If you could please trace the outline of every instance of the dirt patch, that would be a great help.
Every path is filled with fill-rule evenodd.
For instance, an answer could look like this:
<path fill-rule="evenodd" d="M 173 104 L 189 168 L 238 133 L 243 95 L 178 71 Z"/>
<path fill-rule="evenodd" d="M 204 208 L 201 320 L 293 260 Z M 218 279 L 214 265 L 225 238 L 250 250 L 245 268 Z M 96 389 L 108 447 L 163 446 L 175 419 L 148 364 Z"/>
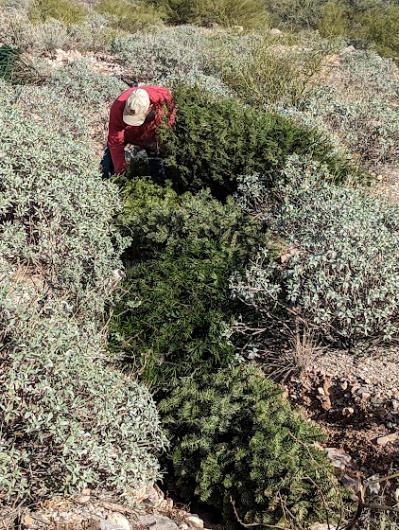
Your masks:
<path fill-rule="evenodd" d="M 351 456 L 355 467 L 366 476 L 377 474 L 381 476 L 399 468 L 399 365 L 397 361 L 397 349 L 393 347 L 379 352 L 354 355 L 345 351 L 328 350 L 308 365 L 299 376 L 292 377 L 286 386 L 290 401 L 295 405 L 303 408 L 306 415 L 322 426 L 329 434 L 329 444 L 341 447 Z"/>

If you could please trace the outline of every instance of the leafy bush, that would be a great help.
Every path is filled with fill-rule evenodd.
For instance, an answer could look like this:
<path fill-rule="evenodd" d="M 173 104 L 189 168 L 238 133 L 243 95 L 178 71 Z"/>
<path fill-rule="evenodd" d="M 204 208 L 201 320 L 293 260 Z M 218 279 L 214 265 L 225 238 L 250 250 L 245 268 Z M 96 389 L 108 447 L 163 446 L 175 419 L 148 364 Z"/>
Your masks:
<path fill-rule="evenodd" d="M 126 288 L 127 292 L 121 305 L 121 314 L 115 319 L 111 329 L 116 349 L 120 348 L 146 379 L 159 393 L 174 385 L 180 376 L 198 372 L 206 372 L 216 366 L 228 366 L 233 356 L 233 350 L 224 334 L 225 322 L 229 320 L 235 308 L 230 299 L 228 281 L 230 274 L 245 263 L 249 253 L 260 240 L 256 232 L 256 226 L 230 201 L 224 206 L 204 192 L 194 196 L 188 193 L 178 197 L 171 189 L 165 189 L 141 179 L 128 184 L 124 212 L 121 221 L 127 229 L 132 241 L 132 253 L 126 256 L 134 261 L 127 271 Z"/>
<path fill-rule="evenodd" d="M 304 114 L 315 121 L 321 121 L 339 136 L 344 144 L 353 152 L 354 156 L 360 157 L 364 164 L 378 164 L 396 161 L 398 154 L 399 122 L 399 113 L 396 103 L 390 104 L 387 100 L 377 96 L 370 96 L 366 94 L 360 99 L 351 99 L 340 89 L 329 87 L 323 87 L 312 92 L 303 107 Z"/>
<path fill-rule="evenodd" d="M 273 182 L 288 156 L 293 153 L 300 155 L 311 154 L 314 158 L 327 164 L 337 180 L 345 180 L 349 165 L 348 161 L 339 157 L 332 151 L 331 147 L 316 131 L 303 128 L 280 116 L 243 106 L 240 102 L 231 98 L 215 98 L 201 90 L 181 87 L 173 92 L 178 108 L 176 122 L 173 128 L 166 127 L 161 130 L 160 137 L 162 148 L 161 153 L 166 163 L 167 174 L 178 191 L 197 190 L 203 187 L 209 187 L 216 196 L 223 198 L 235 190 L 238 176 L 244 174 L 261 173 L 269 177 L 270 182 Z"/>
<path fill-rule="evenodd" d="M 349 35 L 349 18 L 348 7 L 342 2 L 333 0 L 329 0 L 323 5 L 320 12 L 320 18 L 318 21 L 317 26 L 322 36 L 327 37 L 333 37 L 341 35 Z"/>
<path fill-rule="evenodd" d="M 307 526 L 314 520 L 323 520 L 325 516 L 322 495 L 331 509 L 337 514 L 339 490 L 330 465 L 322 451 L 314 444 L 324 438 L 317 428 L 292 411 L 282 396 L 282 390 L 264 377 L 258 369 L 248 366 L 242 366 L 206 375 L 202 378 L 185 378 L 173 391 L 171 395 L 160 404 L 164 425 L 169 430 L 172 446 L 172 465 L 178 491 L 186 499 L 191 499 L 194 494 L 202 501 L 224 513 L 225 523 L 237 524 L 237 514 L 244 524 L 291 527 L 290 522 L 299 525 L 306 521 Z M 236 517 L 233 512 L 233 502 L 236 510 Z"/>
<path fill-rule="evenodd" d="M 381 199 L 366 196 L 363 191 L 321 183 L 320 174 L 325 182 L 326 169 L 309 162 L 293 159 L 284 172 L 286 183 L 280 190 L 281 202 L 275 211 L 271 210 L 269 204 L 258 201 L 258 215 L 263 215 L 276 234 L 285 238 L 291 255 L 284 265 L 279 265 L 271 260 L 267 252 L 260 254 L 257 261 L 247 271 L 244 277 L 235 277 L 232 282 L 233 293 L 253 309 L 253 321 L 270 336 L 270 330 L 284 322 L 293 330 L 297 324 L 313 331 L 319 339 L 352 346 L 367 339 L 389 340 L 398 333 L 398 287 L 399 283 L 398 252 L 398 233 L 399 209 Z M 258 334 L 257 345 L 265 344 L 265 340 Z"/>
<path fill-rule="evenodd" d="M 136 2 L 132 2 L 128 0 L 101 0 L 96 9 L 100 13 L 108 18 L 112 27 L 129 32 L 140 30 L 144 27 L 159 24 L 162 19 L 162 12 L 156 10 L 150 6 L 140 1 Z"/>
<path fill-rule="evenodd" d="M 146 389 L 103 363 L 102 338 L 94 323 L 77 321 L 69 313 L 67 305 L 61 301 L 44 302 L 45 293 L 40 289 L 32 289 L 32 285 L 38 286 L 38 279 L 28 275 L 24 281 L 18 273 L 9 272 L 1 265 L 2 281 L 0 297 L 0 321 L 2 348 L 0 356 L 0 406 L 2 427 L 0 437 L 0 489 L 2 493 L 1 503 L 27 503 L 62 493 L 78 492 L 85 486 L 105 488 L 128 496 L 133 489 L 159 477 L 157 454 L 167 446 L 161 430 L 155 405 Z"/>
<path fill-rule="evenodd" d="M 368 10 L 360 15 L 357 21 L 354 32 L 356 37 L 363 39 L 367 43 L 372 45 L 381 55 L 394 58 L 397 62 L 399 59 L 399 37 L 398 33 L 399 21 L 399 6 L 394 4 L 381 4 Z"/>
<path fill-rule="evenodd" d="M 166 11 L 169 22 L 178 24 L 195 23 L 206 25 L 214 23 L 230 26 L 235 24 L 241 25 L 246 28 L 262 27 L 267 21 L 267 15 L 261 0 L 164 0 L 148 0 L 151 4 Z"/>
<path fill-rule="evenodd" d="M 199 85 L 212 92 L 220 94 L 229 94 L 229 90 L 224 83 L 220 80 L 214 67 L 210 66 L 210 57 L 212 53 L 212 42 L 202 29 L 192 26 L 183 26 L 181 27 L 166 27 L 147 33 L 140 32 L 132 35 L 115 37 L 111 45 L 111 51 L 117 55 L 121 61 L 132 73 L 138 81 L 148 83 L 164 85 L 172 87 L 183 81 L 190 86 Z"/>
<path fill-rule="evenodd" d="M 86 16 L 86 12 L 82 5 L 73 0 L 34 0 L 32 7 L 29 13 L 30 18 L 34 23 L 43 22 L 50 18 L 53 18 L 62 22 L 68 25 L 75 24 L 82 22 Z"/>
<path fill-rule="evenodd" d="M 0 79 L 4 79 L 6 81 L 11 81 L 13 77 L 13 73 L 15 69 L 19 59 L 21 52 L 18 48 L 8 45 L 0 45 Z"/>
<path fill-rule="evenodd" d="M 147 390 L 105 363 L 103 318 L 105 304 L 109 305 L 120 277 L 120 255 L 125 244 L 112 220 L 121 207 L 116 186 L 100 179 L 88 129 L 90 111 L 96 115 L 101 101 L 94 104 L 84 90 L 81 98 L 89 110 L 83 114 L 72 95 L 76 85 L 71 86 L 67 96 L 62 96 L 63 72 L 58 72 L 50 82 L 50 87 L 12 87 L 2 81 L 0 95 L 0 222 L 1 246 L 0 330 L 2 349 L 0 357 L 0 411 L 2 427 L 0 437 L 0 477 L 1 503 L 35 502 L 58 493 L 77 492 L 85 485 L 107 489 L 126 495 L 141 484 L 160 477 L 156 454 L 166 446 L 155 406 Z M 100 87 L 107 95 L 109 88 L 106 80 Z"/>
<path fill-rule="evenodd" d="M 1 255 L 14 263 L 24 265 L 41 271 L 51 291 L 58 290 L 80 305 L 84 299 L 87 310 L 91 307 L 98 311 L 111 291 L 107 288 L 116 270 L 122 267 L 118 256 L 124 244 L 112 223 L 112 218 L 120 208 L 116 187 L 107 182 L 101 181 L 97 173 L 97 163 L 83 141 L 81 145 L 70 134 L 63 136 L 57 133 L 57 121 L 53 120 L 52 129 L 41 123 L 40 114 L 33 119 L 32 106 L 14 105 L 12 101 L 14 91 L 2 89 L 0 113 L 1 163 L 0 167 L 1 193 L 0 215 Z M 59 123 L 65 129 L 65 120 Z M 8 127 L 11 119 L 14 127 Z M 95 298 L 94 293 L 102 294 Z M 46 113 L 46 107 L 40 111 Z"/>
<path fill-rule="evenodd" d="M 33 54 L 33 58 L 37 60 L 39 54 L 61 48 L 65 50 L 72 49 L 82 51 L 98 51 L 105 52 L 116 31 L 107 26 L 107 21 L 104 17 L 93 11 L 89 11 L 83 20 L 75 24 L 70 25 L 54 18 L 49 18 L 44 21 L 31 21 L 26 10 L 15 6 L 11 3 L 0 8 L 0 38 L 3 43 L 17 46 L 23 50 Z"/>
<path fill-rule="evenodd" d="M 236 92 L 242 100 L 251 105 L 272 108 L 274 104 L 285 105 L 298 105 L 312 85 L 313 78 L 320 72 L 323 60 L 330 49 L 324 41 L 314 42 L 308 36 L 305 47 L 298 39 L 288 36 L 272 36 L 269 32 L 260 36 L 243 49 L 238 46 L 234 49 L 222 41 L 217 62 L 222 77 L 226 84 Z"/>

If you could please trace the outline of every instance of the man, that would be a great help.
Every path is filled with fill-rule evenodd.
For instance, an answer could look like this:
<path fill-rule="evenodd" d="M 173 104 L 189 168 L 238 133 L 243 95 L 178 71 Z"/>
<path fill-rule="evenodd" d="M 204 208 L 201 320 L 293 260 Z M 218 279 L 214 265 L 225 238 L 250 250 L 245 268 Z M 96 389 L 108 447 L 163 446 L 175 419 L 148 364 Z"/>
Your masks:
<path fill-rule="evenodd" d="M 166 88 L 158 86 L 131 87 L 120 95 L 113 103 L 110 111 L 108 141 L 101 164 L 102 173 L 104 178 L 123 173 L 127 168 L 124 149 L 126 144 L 131 144 L 144 148 L 149 156 L 150 171 L 153 176 L 159 176 L 163 171 L 162 161 L 158 158 L 157 129 L 165 120 L 171 127 L 175 120 L 175 105 L 170 91 Z"/>

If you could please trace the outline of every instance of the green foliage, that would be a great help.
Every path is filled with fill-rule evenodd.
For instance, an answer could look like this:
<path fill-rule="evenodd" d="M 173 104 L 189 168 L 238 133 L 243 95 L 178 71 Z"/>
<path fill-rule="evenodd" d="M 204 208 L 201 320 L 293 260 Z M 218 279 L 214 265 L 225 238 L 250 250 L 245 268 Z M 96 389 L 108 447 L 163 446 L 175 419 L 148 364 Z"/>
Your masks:
<path fill-rule="evenodd" d="M 349 18 L 348 8 L 345 3 L 333 0 L 329 0 L 321 8 L 320 18 L 317 25 L 321 35 L 325 37 L 335 37 L 341 35 L 349 35 Z"/>
<path fill-rule="evenodd" d="M 324 41 L 313 42 L 309 36 L 305 47 L 296 39 L 291 36 L 272 36 L 269 32 L 258 36 L 243 49 L 239 46 L 233 48 L 221 40 L 220 52 L 217 62 L 220 73 L 225 83 L 236 92 L 243 101 L 251 105 L 272 108 L 277 103 L 281 105 L 297 105 L 302 101 L 312 84 L 313 80 L 321 70 L 322 62 L 329 50 Z"/>
<path fill-rule="evenodd" d="M 162 433 L 155 404 L 145 388 L 104 363 L 102 337 L 95 324 L 76 320 L 71 314 L 67 304 L 61 301 L 45 301 L 45 292 L 40 287 L 40 279 L 9 270 L 1 263 L 2 282 L 0 297 L 0 321 L 2 349 L 0 356 L 0 405 L 2 426 L 0 436 L 0 487 L 3 504 L 36 502 L 60 493 L 80 492 L 83 487 L 102 488 L 128 496 L 133 489 L 159 477 L 157 454 L 166 447 L 166 441 Z"/>
<path fill-rule="evenodd" d="M 29 17 L 33 22 L 38 23 L 46 21 L 48 19 L 53 18 L 62 22 L 68 25 L 77 24 L 83 21 L 86 15 L 86 11 L 81 4 L 73 0 L 34 0 L 33 4 L 29 13 Z"/>
<path fill-rule="evenodd" d="M 160 23 L 162 19 L 162 12 L 140 1 L 134 2 L 127 0 L 101 0 L 96 9 L 100 13 L 108 18 L 112 27 L 129 32 L 134 32 L 141 29 L 146 26 L 152 26 Z"/>
<path fill-rule="evenodd" d="M 13 77 L 13 74 L 19 59 L 21 52 L 18 48 L 8 45 L 2 45 L 0 48 L 0 79 L 4 79 L 6 81 L 11 81 Z"/>
<path fill-rule="evenodd" d="M 285 184 L 279 189 L 280 201 L 274 210 L 264 194 L 265 202 L 258 199 L 256 210 L 280 237 L 284 237 L 293 253 L 283 267 L 273 262 L 267 252 L 261 253 L 244 276 L 233 278 L 233 293 L 253 309 L 252 319 L 260 329 L 264 329 L 269 337 L 272 328 L 281 328 L 282 319 L 292 329 L 303 325 L 320 340 L 352 346 L 370 339 L 382 341 L 391 339 L 398 334 L 398 287 L 399 283 L 398 252 L 398 235 L 399 209 L 385 200 L 367 196 L 362 190 L 340 187 L 326 183 L 326 169 L 306 160 L 292 159 L 284 171 Z M 260 334 L 255 341 L 264 346 L 267 339 Z"/>
<path fill-rule="evenodd" d="M 178 108 L 176 123 L 173 128 L 165 127 L 161 130 L 160 138 L 162 145 L 161 153 L 166 162 L 167 174 L 178 191 L 197 190 L 204 187 L 209 187 L 214 195 L 222 198 L 236 190 L 237 177 L 244 174 L 261 173 L 268 176 L 271 184 L 278 174 L 277 170 L 283 166 L 287 156 L 296 153 L 300 155 L 311 155 L 316 159 L 328 165 L 338 181 L 344 181 L 348 172 L 349 163 L 335 154 L 328 143 L 315 131 L 298 126 L 283 117 L 244 106 L 238 101 L 231 98 L 215 98 L 200 89 L 189 89 L 181 87 L 173 92 Z"/>
<path fill-rule="evenodd" d="M 230 319 L 235 307 L 230 301 L 228 279 L 231 273 L 245 263 L 249 253 L 260 241 L 255 225 L 230 200 L 225 206 L 205 192 L 194 196 L 189 193 L 179 196 L 170 189 L 160 187 L 144 180 L 136 180 L 127 185 L 124 212 L 121 220 L 130 235 L 132 243 L 132 253 L 128 255 L 133 262 L 127 272 L 126 287 L 127 291 L 122 304 L 123 311 L 116 318 L 111 328 L 116 349 L 120 348 L 146 379 L 159 393 L 174 385 L 179 377 L 196 372 L 205 373 L 215 367 L 229 365 L 233 357 L 233 350 L 224 335 L 225 323 Z"/>
<path fill-rule="evenodd" d="M 261 0 L 155 0 L 149 0 L 149 2 L 158 8 L 164 9 L 169 22 L 179 24 L 196 23 L 204 25 L 208 25 L 215 23 L 227 26 L 236 25 L 240 25 L 246 28 L 262 27 L 267 21 L 267 15 Z"/>
<path fill-rule="evenodd" d="M 359 16 L 354 32 L 354 36 L 363 40 L 372 46 L 383 56 L 394 58 L 397 61 L 399 61 L 399 5 L 380 5 L 367 11 Z"/>
<path fill-rule="evenodd" d="M 306 528 L 314 520 L 324 520 L 325 515 L 322 494 L 329 508 L 337 512 L 339 489 L 330 464 L 322 451 L 314 445 L 324 438 L 316 427 L 293 412 L 283 397 L 281 388 L 266 379 L 258 369 L 248 366 L 242 366 L 205 375 L 201 378 L 186 378 L 160 405 L 164 425 L 168 429 L 173 449 L 172 456 L 172 466 L 179 494 L 189 500 L 194 493 L 201 500 L 221 511 L 228 526 L 237 522 L 232 509 L 232 501 L 240 518 L 245 524 L 274 525 L 291 528 L 290 522 L 298 525 L 306 521 Z"/>

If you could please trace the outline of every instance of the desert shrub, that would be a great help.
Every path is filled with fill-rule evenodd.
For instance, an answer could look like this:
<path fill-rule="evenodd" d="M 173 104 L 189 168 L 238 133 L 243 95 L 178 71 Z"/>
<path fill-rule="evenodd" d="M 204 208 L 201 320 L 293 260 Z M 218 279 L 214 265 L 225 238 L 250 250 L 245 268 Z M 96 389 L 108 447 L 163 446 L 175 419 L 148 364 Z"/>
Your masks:
<path fill-rule="evenodd" d="M 399 76 L 399 67 L 390 59 L 385 59 L 379 56 L 376 52 L 368 50 L 355 50 L 350 53 L 342 54 L 340 58 L 340 68 L 345 80 L 343 90 L 349 89 L 366 92 L 370 97 L 377 96 L 383 97 L 388 101 L 398 102 L 399 98 L 399 88 L 398 84 Z"/>
<path fill-rule="evenodd" d="M 270 336 L 270 329 L 277 325 L 281 330 L 283 321 L 289 329 L 296 329 L 297 324 L 313 331 L 319 339 L 350 346 L 369 340 L 389 340 L 398 333 L 398 287 L 399 275 L 397 250 L 398 246 L 398 208 L 381 198 L 369 197 L 361 190 L 336 186 L 325 182 L 326 169 L 304 160 L 294 159 L 285 168 L 285 183 L 279 192 L 281 202 L 273 211 L 268 200 L 264 207 L 261 200 L 257 202 L 258 215 L 262 215 L 272 230 L 286 241 L 289 251 L 284 265 L 271 260 L 268 252 L 262 252 L 243 276 L 234 276 L 232 283 L 233 293 L 252 309 L 254 322 Z M 267 343 L 259 335 L 255 347 Z M 253 195 L 259 198 L 259 187 Z"/>
<path fill-rule="evenodd" d="M 210 68 L 210 59 L 212 45 L 203 30 L 194 26 L 183 26 L 181 27 L 167 27 L 144 33 L 140 32 L 132 35 L 114 37 L 111 46 L 111 51 L 117 55 L 125 66 L 131 71 L 138 81 L 148 83 L 165 85 L 171 87 L 183 81 L 191 86 L 198 84 L 212 92 L 223 94 L 229 94 L 229 90 L 216 74 L 215 68 Z"/>
<path fill-rule="evenodd" d="M 235 191 L 238 176 L 243 174 L 260 173 L 268 175 L 271 183 L 275 179 L 287 156 L 293 153 L 300 155 L 311 154 L 314 158 L 327 164 L 338 180 L 345 180 L 349 165 L 348 161 L 336 155 L 329 144 L 316 131 L 299 127 L 283 117 L 244 106 L 238 101 L 232 98 L 215 98 L 201 90 L 181 87 L 173 92 L 178 108 L 176 123 L 173 128 L 165 127 L 161 132 L 160 138 L 162 146 L 161 153 L 165 161 L 168 175 L 178 190 L 196 190 L 202 187 L 209 187 L 216 196 L 223 197 Z"/>
<path fill-rule="evenodd" d="M 162 19 L 162 12 L 140 1 L 134 2 L 127 0 L 101 0 L 99 4 L 96 6 L 96 10 L 103 15 L 107 17 L 112 27 L 129 32 L 132 32 L 143 29 L 143 27 L 159 24 Z"/>
<path fill-rule="evenodd" d="M 129 360 L 158 393 L 174 385 L 180 376 L 198 372 L 206 372 L 216 366 L 228 366 L 234 356 L 233 350 L 224 334 L 225 322 L 229 320 L 235 308 L 230 299 L 228 280 L 231 273 L 245 263 L 254 246 L 258 245 L 261 238 L 257 233 L 256 225 L 248 218 L 230 201 L 225 205 L 210 197 L 209 193 L 203 192 L 195 196 L 189 193 L 179 196 L 170 189 L 166 189 L 141 179 L 128 184 L 126 191 L 127 197 L 121 221 L 131 237 L 131 253 L 127 255 L 127 261 L 132 263 L 127 267 L 126 292 L 111 328 L 115 348 L 124 351 L 125 360 Z"/>
<path fill-rule="evenodd" d="M 241 25 L 246 28 L 262 27 L 267 21 L 267 15 L 261 0 L 194 0 L 149 0 L 149 2 L 158 8 L 164 9 L 169 22 L 178 24 L 197 23 L 205 25 L 209 25 L 213 23 L 230 26 L 233 25 Z"/>
<path fill-rule="evenodd" d="M 305 48 L 298 39 L 294 40 L 292 36 L 273 36 L 268 33 L 264 33 L 254 40 L 243 50 L 238 45 L 235 50 L 230 46 L 222 45 L 218 58 L 218 65 L 223 81 L 237 93 L 240 98 L 248 104 L 271 108 L 277 103 L 281 105 L 298 105 L 311 85 L 313 79 L 320 71 L 322 62 L 331 47 L 324 41 L 314 42 L 308 37 Z"/>
<path fill-rule="evenodd" d="M 135 488 L 159 477 L 157 453 L 166 447 L 166 440 L 161 430 L 156 408 L 149 393 L 145 388 L 104 363 L 101 334 L 97 331 L 97 325 L 89 321 L 76 321 L 62 301 L 44 302 L 44 291 L 30 288 L 35 281 L 31 275 L 24 282 L 1 264 L 2 280 L 0 298 L 0 320 L 2 348 L 0 359 L 0 414 L 2 427 L 0 437 L 0 480 L 1 502 L 7 504 L 36 502 L 59 493 L 79 492 L 85 486 L 111 490 L 127 496 Z"/>
<path fill-rule="evenodd" d="M 21 52 L 18 48 L 8 45 L 2 45 L 0 48 L 0 79 L 4 79 L 6 81 L 12 81 L 13 77 Z"/>
<path fill-rule="evenodd" d="M 356 38 L 362 40 L 376 49 L 381 55 L 399 60 L 399 38 L 398 34 L 399 22 L 399 6 L 394 4 L 378 3 L 380 4 L 359 14 L 355 19 L 351 35 Z"/>
<path fill-rule="evenodd" d="M 293 412 L 283 397 L 281 388 L 267 380 L 258 369 L 248 366 L 242 366 L 205 375 L 201 378 L 185 378 L 160 405 L 164 425 L 169 431 L 172 447 L 172 467 L 179 493 L 187 500 L 194 494 L 202 501 L 222 512 L 227 527 L 239 526 L 232 507 L 233 502 L 237 513 L 244 524 L 271 525 L 285 528 L 291 527 L 290 522 L 299 526 L 305 521 L 307 526 L 314 520 L 324 520 L 325 516 L 322 495 L 329 507 L 337 513 L 339 490 L 330 465 L 324 453 L 314 444 L 324 438 L 316 427 Z"/>
<path fill-rule="evenodd" d="M 16 7 L 10 7 L 0 9 L 0 38 L 3 43 L 14 45 L 32 54 L 37 58 L 38 54 L 59 49 L 67 50 L 72 49 L 82 51 L 105 51 L 116 32 L 108 27 L 106 19 L 93 11 L 89 12 L 84 20 L 78 24 L 69 25 L 53 18 L 48 19 L 42 22 L 32 22 L 23 10 Z"/>
<path fill-rule="evenodd" d="M 349 35 L 349 18 L 348 7 L 345 3 L 338 1 L 330 0 L 323 5 L 320 12 L 320 17 L 317 23 L 317 27 L 323 37 L 333 37 L 341 35 Z"/>
<path fill-rule="evenodd" d="M 97 175 L 97 163 L 85 142 L 79 143 L 71 133 L 63 135 L 57 133 L 57 127 L 49 128 L 37 114 L 33 120 L 32 108 L 13 104 L 14 91 L 4 89 L 1 93 L 0 119 L 1 157 L 0 173 L 1 177 L 1 200 L 0 213 L 1 255 L 14 263 L 31 267 L 42 272 L 51 290 L 59 290 L 77 302 L 85 298 L 89 307 L 101 306 L 114 270 L 121 267 L 118 255 L 123 244 L 112 219 L 119 209 L 119 201 L 116 188 L 108 182 L 101 181 Z M 94 296 L 94 292 L 103 293 L 98 301 Z M 11 119 L 14 127 L 8 127 Z M 61 121 L 62 127 L 66 126 L 65 121 Z M 40 112 L 48 112 L 46 107 Z"/>
<path fill-rule="evenodd" d="M 101 128 L 101 142 L 103 139 L 103 128 L 108 119 L 110 106 L 114 100 L 121 92 L 127 88 L 127 84 L 115 77 L 110 75 L 103 75 L 94 71 L 90 60 L 85 59 L 81 59 L 63 67 L 57 70 L 47 79 L 48 93 L 51 97 L 52 93 L 63 93 L 63 101 L 66 101 L 67 107 L 74 107 L 66 111 L 72 116 L 68 118 L 70 130 L 76 129 L 76 123 L 82 122 L 82 118 L 86 121 L 85 125 L 87 132 Z M 73 119 L 72 114 L 76 115 L 79 111 L 81 118 L 77 116 Z M 60 107 L 55 103 L 55 108 Z"/>
<path fill-rule="evenodd" d="M 322 5 L 326 2 L 323 0 L 282 0 L 279 2 L 275 2 L 272 0 L 264 0 L 265 7 L 270 15 L 271 20 L 271 24 L 292 30 L 309 29 L 315 27 L 320 17 L 320 12 Z"/>
<path fill-rule="evenodd" d="M 364 97 L 350 98 L 343 89 L 332 87 L 319 87 L 309 94 L 301 109 L 306 117 L 316 123 L 320 120 L 339 136 L 343 144 L 351 150 L 355 157 L 359 157 L 364 164 L 378 164 L 392 162 L 398 158 L 399 115 L 397 103 L 390 103 L 384 98 L 377 96 L 371 96 L 364 92 Z"/>
<path fill-rule="evenodd" d="M 77 2 L 69 0 L 34 0 L 31 8 L 29 14 L 30 19 L 35 23 L 43 22 L 51 18 L 58 20 L 68 25 L 75 24 L 82 22 L 86 16 L 86 12 L 82 5 Z"/>

